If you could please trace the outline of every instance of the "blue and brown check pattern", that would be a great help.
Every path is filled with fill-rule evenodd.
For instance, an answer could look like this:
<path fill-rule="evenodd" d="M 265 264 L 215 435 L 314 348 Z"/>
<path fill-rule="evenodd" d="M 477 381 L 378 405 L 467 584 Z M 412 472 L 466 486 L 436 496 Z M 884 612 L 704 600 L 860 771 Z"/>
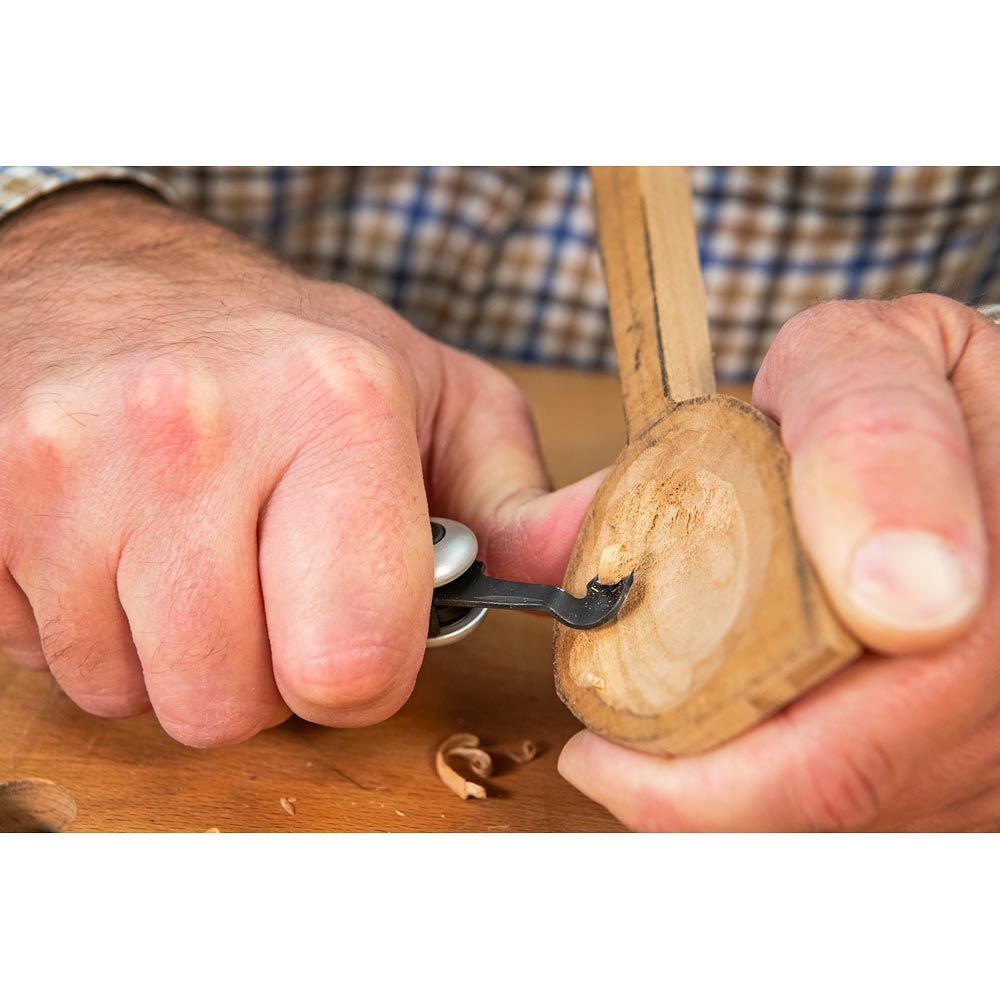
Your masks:
<path fill-rule="evenodd" d="M 587 173 L 583 167 L 159 167 L 144 168 L 0 167 L 0 216 L 68 184 L 101 179 L 131 180 L 152 187 L 174 202 L 249 237 L 310 275 L 357 285 L 389 303 L 420 328 L 455 345 L 492 357 L 606 369 L 614 366 Z M 694 167 L 692 183 L 717 369 L 723 379 L 751 378 L 782 322 L 809 305 L 830 298 L 891 297 L 917 290 L 936 291 L 973 304 L 1000 301 L 1000 167 Z"/>

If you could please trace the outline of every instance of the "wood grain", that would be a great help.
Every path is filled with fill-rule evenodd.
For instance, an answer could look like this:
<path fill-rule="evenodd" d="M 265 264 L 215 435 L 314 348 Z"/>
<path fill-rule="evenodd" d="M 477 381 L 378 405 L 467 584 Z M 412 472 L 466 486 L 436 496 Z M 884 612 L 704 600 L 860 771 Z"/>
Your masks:
<path fill-rule="evenodd" d="M 518 613 L 492 613 L 480 629 L 464 643 L 429 652 L 411 700 L 393 719 L 366 730 L 328 730 L 296 719 L 236 747 L 211 750 L 186 749 L 165 735 L 151 715 L 122 721 L 90 717 L 70 702 L 47 674 L 24 672 L 0 660 L 0 782 L 37 778 L 54 781 L 75 799 L 76 817 L 68 829 L 78 831 L 403 831 L 616 831 L 622 827 L 600 807 L 583 797 L 557 775 L 556 761 L 561 744 L 581 726 L 555 697 L 552 675 L 549 620 Z M 562 486 L 612 462 L 625 439 L 617 381 L 613 376 L 507 367 L 533 404 L 543 447 L 556 483 Z M 514 745 L 528 737 L 542 748 L 538 759 L 517 767 L 496 756 L 497 774 L 485 782 L 493 796 L 483 801 L 460 801 L 435 775 L 434 752 L 444 738 L 460 730 L 476 733 L 489 745 Z M 281 808 L 280 799 L 296 799 L 294 816 Z"/>
<path fill-rule="evenodd" d="M 619 367 L 627 373 L 621 384 L 630 440 L 641 435 L 650 425 L 662 419 L 666 405 L 713 394 L 716 390 L 703 284 L 701 279 L 686 171 L 682 168 L 627 168 L 599 167 L 591 171 L 600 214 L 602 256 Z"/>
<path fill-rule="evenodd" d="M 711 353 L 685 172 L 680 168 L 615 167 L 593 170 L 601 243 L 629 442 L 594 498 L 570 561 L 563 586 L 579 595 L 597 571 L 616 579 L 634 570 L 636 581 L 618 619 L 588 633 L 557 626 L 555 644 L 556 678 L 560 696 L 588 727 L 615 741 L 655 753 L 676 754 L 706 750 L 738 735 L 856 656 L 859 648 L 831 611 L 796 532 L 789 501 L 787 457 L 773 424 L 748 404 L 714 394 Z"/>

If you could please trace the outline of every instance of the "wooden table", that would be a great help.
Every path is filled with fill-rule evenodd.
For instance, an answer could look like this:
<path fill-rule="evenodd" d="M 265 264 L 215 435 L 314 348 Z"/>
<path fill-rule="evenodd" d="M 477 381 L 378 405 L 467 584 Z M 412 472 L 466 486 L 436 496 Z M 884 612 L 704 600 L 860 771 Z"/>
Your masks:
<path fill-rule="evenodd" d="M 455 646 L 429 651 L 411 700 L 397 715 L 382 724 L 362 730 L 331 730 L 294 719 L 241 745 L 213 750 L 187 749 L 165 735 L 152 715 L 120 721 L 89 717 L 68 700 L 48 675 L 18 670 L 0 659 L 0 782 L 39 777 L 55 782 L 75 800 L 77 814 L 69 829 L 79 831 L 390 831 L 616 831 L 620 824 L 558 777 L 556 762 L 561 745 L 580 727 L 553 692 L 550 621 L 540 617 L 509 612 L 492 614 L 472 637 Z M 544 450 L 556 485 L 565 485 L 611 462 L 624 442 L 624 427 L 615 377 L 533 368 L 507 367 L 534 406 Z M 442 739 L 458 731 L 478 734 L 487 746 L 512 745 L 527 737 L 539 744 L 541 754 L 527 765 L 498 767 L 487 799 L 463 801 L 446 789 L 435 774 L 434 751 Z"/>

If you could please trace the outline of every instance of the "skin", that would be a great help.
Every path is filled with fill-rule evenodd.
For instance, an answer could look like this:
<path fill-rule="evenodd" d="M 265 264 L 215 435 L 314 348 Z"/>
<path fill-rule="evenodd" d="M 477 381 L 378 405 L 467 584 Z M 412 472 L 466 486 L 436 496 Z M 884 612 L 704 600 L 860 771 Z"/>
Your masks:
<path fill-rule="evenodd" d="M 48 669 L 80 708 L 101 716 L 127 716 L 153 709 L 166 732 L 198 748 L 238 742 L 295 714 L 324 725 L 353 726 L 380 722 L 406 702 L 423 656 L 434 573 L 428 508 L 472 526 L 495 572 L 555 582 L 593 489 L 589 483 L 550 495 L 529 413 L 514 384 L 490 366 L 430 339 L 372 298 L 347 287 L 307 280 L 234 235 L 128 188 L 92 186 L 44 200 L 0 228 L 0 457 L 0 646 L 9 659 L 27 668 Z M 523 561 L 533 549 L 544 554 L 542 568 Z"/>
<path fill-rule="evenodd" d="M 176 211 L 133 189 L 94 185 L 45 199 L 0 227 L 0 462 L 0 649 L 22 667 L 48 669 L 83 710 L 112 717 L 153 710 L 168 734 L 193 747 L 234 743 L 296 714 L 324 725 L 367 725 L 388 717 L 407 700 L 423 654 L 433 574 L 428 509 L 471 525 L 493 573 L 557 583 L 600 475 L 550 494 L 527 408 L 512 384 L 489 366 L 429 339 L 376 300 L 346 287 L 305 279 L 223 229 Z M 887 303 L 828 303 L 794 318 L 775 341 L 755 384 L 755 402 L 777 421 L 792 457 L 793 513 L 836 609 L 873 651 L 758 728 L 712 753 L 677 761 L 649 757 L 581 732 L 559 758 L 563 776 L 637 830 L 994 829 L 1000 826 L 1000 599 L 994 586 L 1000 524 L 1000 342 L 996 326 L 958 303 L 922 294 Z"/>
<path fill-rule="evenodd" d="M 768 721 L 728 744 L 703 755 L 668 761 L 619 747 L 584 732 L 568 742 L 558 763 L 563 776 L 637 830 L 1000 830 L 1000 548 L 1000 393 L 1000 329 L 971 309 L 935 295 L 915 295 L 891 302 L 826 303 L 799 315 L 782 328 L 755 382 L 754 402 L 777 421 L 791 457 L 793 508 L 799 530 L 837 611 L 872 651 Z M 901 550 L 867 543 L 884 532 L 892 540 L 918 538 L 923 556 L 900 559 Z M 953 565 L 939 562 L 944 551 Z"/>

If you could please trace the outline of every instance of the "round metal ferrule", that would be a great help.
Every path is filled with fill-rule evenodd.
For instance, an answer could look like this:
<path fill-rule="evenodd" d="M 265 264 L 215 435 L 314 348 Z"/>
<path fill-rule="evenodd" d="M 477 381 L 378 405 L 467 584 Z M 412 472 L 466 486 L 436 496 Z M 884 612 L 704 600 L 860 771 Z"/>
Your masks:
<path fill-rule="evenodd" d="M 456 521 L 445 518 L 431 518 L 431 525 L 434 542 L 433 550 L 434 558 L 434 588 L 454 581 L 471 567 L 478 553 L 478 541 L 473 532 L 466 526 Z"/>
<path fill-rule="evenodd" d="M 434 588 L 440 587 L 458 578 L 472 566 L 478 553 L 478 541 L 474 533 L 466 526 L 454 520 L 445 518 L 431 518 L 431 525 L 434 542 Z M 449 645 L 459 641 L 477 628 L 487 613 L 486 608 L 472 608 L 455 621 L 443 627 L 438 635 L 427 639 L 426 646 L 431 648 Z"/>

